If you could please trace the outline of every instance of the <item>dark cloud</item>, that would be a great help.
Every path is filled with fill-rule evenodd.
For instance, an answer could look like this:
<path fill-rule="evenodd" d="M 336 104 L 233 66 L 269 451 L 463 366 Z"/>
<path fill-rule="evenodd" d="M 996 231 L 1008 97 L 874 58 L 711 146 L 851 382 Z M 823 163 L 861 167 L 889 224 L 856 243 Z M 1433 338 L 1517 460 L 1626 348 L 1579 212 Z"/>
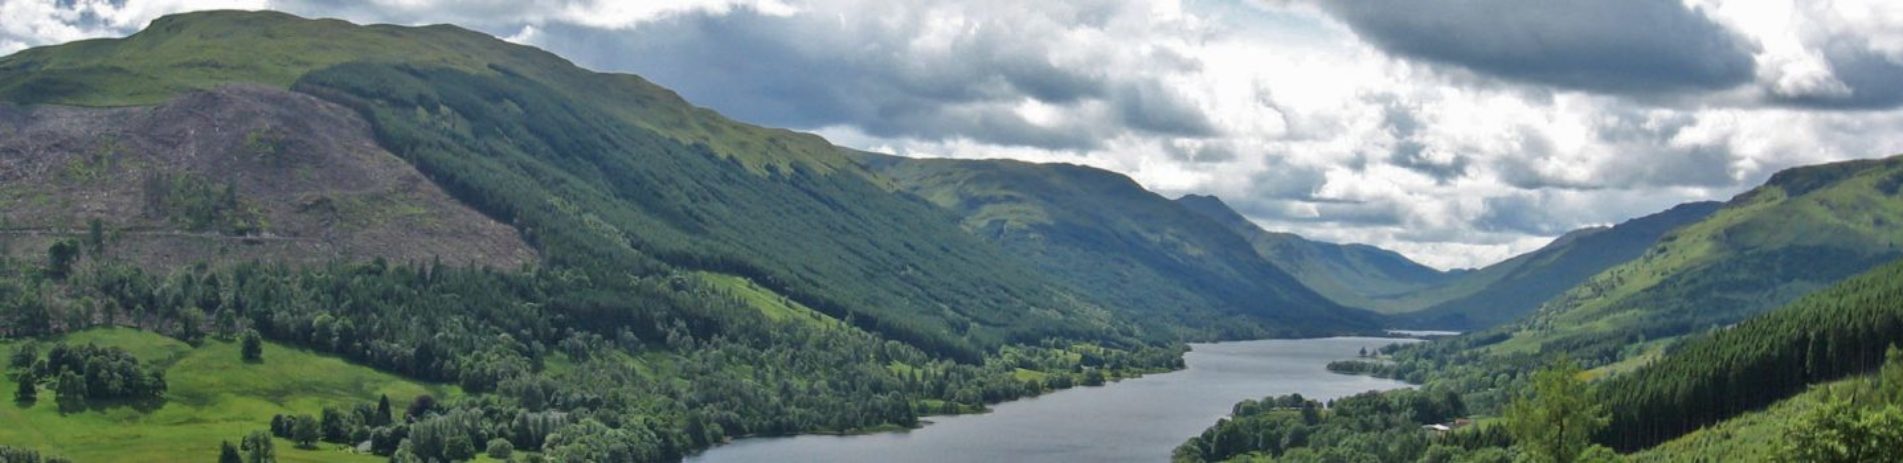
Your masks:
<path fill-rule="evenodd" d="M 677 91 L 690 100 L 744 121 L 802 129 L 848 124 L 874 137 L 943 140 L 963 137 L 987 143 L 1066 150 L 1090 150 L 1120 133 L 1202 137 L 1215 134 L 1212 122 L 1178 92 L 1144 76 L 1114 76 L 1103 66 L 1060 66 L 1051 59 L 1054 44 L 1037 29 L 1008 23 L 1015 18 L 986 18 L 997 22 L 965 30 L 938 47 L 914 48 L 932 18 L 912 12 L 888 17 L 842 17 L 826 13 L 774 16 L 739 7 L 723 14 L 691 13 L 669 16 L 623 31 L 553 24 L 538 30 L 536 42 L 592 67 L 633 72 Z M 1017 114 L 1016 106 L 1029 97 L 1057 107 L 1065 117 L 1045 125 L 1034 124 Z M 1072 28 L 1105 22 L 1103 8 L 1066 10 Z M 1195 61 L 1171 54 L 1158 61 L 1164 67 L 1195 66 Z M 1074 109 L 1097 101 L 1110 112 L 1094 118 Z"/>
<path fill-rule="evenodd" d="M 1727 89 L 1753 80 L 1753 46 L 1738 35 L 1676 0 L 1602 0 L 1580 1 L 1461 0 L 1434 2 L 1374 0 L 1324 0 L 1317 2 L 1373 44 L 1395 54 L 1455 66 L 1503 78 L 1597 92 L 1641 94 Z"/>

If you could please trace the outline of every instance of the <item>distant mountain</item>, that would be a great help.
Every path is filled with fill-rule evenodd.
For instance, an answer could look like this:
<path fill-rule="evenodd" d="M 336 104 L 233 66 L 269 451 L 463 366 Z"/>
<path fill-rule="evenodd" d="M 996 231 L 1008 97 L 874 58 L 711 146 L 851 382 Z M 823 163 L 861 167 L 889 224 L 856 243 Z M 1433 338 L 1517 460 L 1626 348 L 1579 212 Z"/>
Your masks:
<path fill-rule="evenodd" d="M 1721 204 L 1716 202 L 1697 202 L 1680 205 L 1666 211 L 1630 220 L 1611 227 L 1587 228 L 1568 233 L 1539 249 L 1463 275 L 1457 284 L 1480 289 L 1402 316 L 1402 325 L 1419 328 L 1454 330 L 1475 330 L 1509 322 L 1534 311 L 1543 303 L 1606 269 L 1637 258 L 1667 233 L 1681 226 L 1701 220 L 1718 210 Z"/>
<path fill-rule="evenodd" d="M 1069 283 L 1094 301 L 1129 301 L 1130 314 L 1141 319 L 1159 318 L 1201 329 L 1219 329 L 1236 336 L 1292 334 L 1305 331 L 1365 332 L 1379 328 L 1372 314 L 1342 307 L 1304 286 L 1300 280 L 1256 255 L 1251 244 L 1226 225 L 1147 190 L 1123 175 L 1083 166 L 996 160 L 917 159 L 861 153 L 866 166 L 892 179 L 898 188 L 958 214 L 965 229 L 1035 263 L 1044 274 Z"/>
<path fill-rule="evenodd" d="M 1534 315 L 1512 326 L 1512 338 L 1498 348 L 1565 351 L 1590 360 L 1615 360 L 1626 344 L 1725 326 L 1903 256 L 1903 156 L 1793 168 L 1774 174 L 1766 184 L 1737 196 L 1704 219 L 1669 231 L 1639 257 L 1608 269 L 1547 302 Z"/>
<path fill-rule="evenodd" d="M 1340 304 L 1383 312 L 1396 312 L 1415 309 L 1421 305 L 1408 295 L 1412 293 L 1454 281 L 1466 272 L 1443 272 L 1415 262 L 1393 251 L 1362 244 L 1338 244 L 1310 240 L 1294 234 L 1266 231 L 1236 212 L 1217 197 L 1191 194 L 1176 199 L 1178 204 L 1213 220 L 1245 238 L 1258 255 L 1290 273 L 1308 287 Z"/>

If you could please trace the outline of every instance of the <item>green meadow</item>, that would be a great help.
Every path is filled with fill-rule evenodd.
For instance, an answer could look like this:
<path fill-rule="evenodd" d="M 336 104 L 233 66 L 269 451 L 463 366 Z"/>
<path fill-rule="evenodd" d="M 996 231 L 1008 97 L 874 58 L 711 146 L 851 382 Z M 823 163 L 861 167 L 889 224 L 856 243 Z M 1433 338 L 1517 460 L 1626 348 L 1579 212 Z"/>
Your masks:
<path fill-rule="evenodd" d="M 267 342 L 262 363 L 242 362 L 237 342 L 207 340 L 199 347 L 149 332 L 123 328 L 86 330 L 43 342 L 88 343 L 126 348 L 143 362 L 164 367 L 169 388 L 162 403 L 154 407 L 128 404 L 94 404 L 83 411 L 63 415 L 55 404 L 54 391 L 42 384 L 39 401 L 29 404 L 14 403 L 10 396 L 0 412 L 0 444 L 36 449 L 45 454 L 87 462 L 126 461 L 158 462 L 215 460 L 221 441 L 236 442 L 249 431 L 267 429 L 273 414 L 319 414 L 324 407 L 375 401 L 386 393 L 398 410 L 420 393 L 449 398 L 461 393 L 456 387 L 419 383 L 329 356 Z M 335 444 L 320 444 L 318 450 L 298 450 L 290 441 L 281 439 L 275 444 L 280 462 L 385 461 L 384 457 L 354 454 Z M 9 378 L 0 378 L 0 386 L 11 392 L 18 386 Z M 0 342 L 0 351 L 11 352 L 20 341 Z"/>

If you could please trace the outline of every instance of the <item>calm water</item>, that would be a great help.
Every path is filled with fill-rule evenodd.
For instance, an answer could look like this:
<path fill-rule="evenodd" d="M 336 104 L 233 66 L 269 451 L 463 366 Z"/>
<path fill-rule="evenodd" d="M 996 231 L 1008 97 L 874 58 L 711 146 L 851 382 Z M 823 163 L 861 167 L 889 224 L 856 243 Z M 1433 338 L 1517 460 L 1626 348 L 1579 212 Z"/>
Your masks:
<path fill-rule="evenodd" d="M 1132 462 L 1165 462 L 1174 448 L 1228 414 L 1232 405 L 1242 399 L 1296 393 L 1315 399 L 1327 399 L 1367 391 L 1405 387 L 1401 382 L 1329 373 L 1324 368 L 1329 361 L 1355 357 L 1358 349 L 1414 340 L 1375 338 L 1331 338 L 1300 340 L 1272 340 L 1192 345 L 1185 370 L 1118 382 L 1095 388 L 1075 388 L 1039 397 L 994 405 L 992 413 L 925 418 L 933 423 L 917 430 L 856 436 L 808 436 L 743 439 L 686 460 L 693 463 L 764 462 Z"/>

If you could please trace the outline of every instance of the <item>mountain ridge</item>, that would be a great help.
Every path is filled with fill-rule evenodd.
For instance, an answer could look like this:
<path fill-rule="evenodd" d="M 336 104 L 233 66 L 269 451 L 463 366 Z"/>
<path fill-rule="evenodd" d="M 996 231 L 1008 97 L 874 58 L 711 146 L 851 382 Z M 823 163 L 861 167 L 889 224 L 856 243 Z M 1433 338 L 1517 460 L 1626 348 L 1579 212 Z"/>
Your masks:
<path fill-rule="evenodd" d="M 1298 235 L 1264 230 L 1235 211 L 1219 198 L 1205 195 L 1185 195 L 1174 200 L 1189 209 L 1217 221 L 1248 240 L 1258 255 L 1282 268 L 1307 285 L 1338 303 L 1390 313 L 1410 309 L 1404 297 L 1413 292 L 1445 284 L 1465 272 L 1444 272 L 1415 262 L 1396 252 L 1365 244 L 1338 244 L 1310 240 Z"/>

